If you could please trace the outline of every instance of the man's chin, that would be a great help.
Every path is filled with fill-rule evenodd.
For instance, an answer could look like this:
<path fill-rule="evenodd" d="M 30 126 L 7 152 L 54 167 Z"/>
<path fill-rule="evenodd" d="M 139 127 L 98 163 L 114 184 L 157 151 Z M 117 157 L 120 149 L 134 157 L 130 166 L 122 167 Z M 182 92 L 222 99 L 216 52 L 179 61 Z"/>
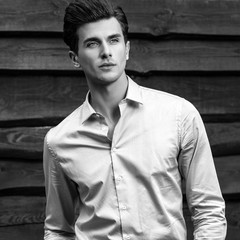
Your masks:
<path fill-rule="evenodd" d="M 101 81 L 104 85 L 104 83 L 107 84 L 113 83 L 117 81 L 120 77 L 122 75 L 117 75 L 119 74 L 108 72 L 110 73 L 105 73 L 101 75 L 101 76 L 98 78 L 100 83 Z"/>
<path fill-rule="evenodd" d="M 89 83 L 101 85 L 108 85 L 114 83 L 120 79 L 121 79 L 122 76 L 125 75 L 124 72 L 120 74 L 120 73 L 112 71 L 108 71 L 110 72 L 101 72 L 97 74 L 95 75 L 97 76 L 90 76 L 88 77 L 86 76 L 89 81 Z"/>

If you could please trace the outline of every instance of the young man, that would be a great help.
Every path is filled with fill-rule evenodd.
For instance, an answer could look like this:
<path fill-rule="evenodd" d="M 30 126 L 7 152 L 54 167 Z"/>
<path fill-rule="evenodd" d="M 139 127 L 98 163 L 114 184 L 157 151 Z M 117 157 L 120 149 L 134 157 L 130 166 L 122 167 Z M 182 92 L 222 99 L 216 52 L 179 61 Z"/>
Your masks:
<path fill-rule="evenodd" d="M 64 40 L 70 48 L 69 54 L 75 66 L 83 69 L 90 90 L 84 103 L 57 126 L 49 131 L 45 139 L 44 152 L 44 168 L 46 183 L 46 195 L 47 199 L 45 227 L 45 239 L 112 240 L 122 239 L 149 240 L 186 240 L 186 228 L 182 210 L 182 193 L 181 189 L 182 177 L 185 181 L 186 195 L 194 226 L 194 239 L 224 240 L 226 232 L 225 207 L 216 175 L 212 155 L 202 120 L 198 112 L 188 101 L 173 95 L 139 86 L 126 76 L 125 67 L 129 54 L 130 45 L 127 39 L 128 27 L 127 20 L 121 8 L 114 8 L 105 0 L 80 0 L 68 5 L 64 20 Z"/>

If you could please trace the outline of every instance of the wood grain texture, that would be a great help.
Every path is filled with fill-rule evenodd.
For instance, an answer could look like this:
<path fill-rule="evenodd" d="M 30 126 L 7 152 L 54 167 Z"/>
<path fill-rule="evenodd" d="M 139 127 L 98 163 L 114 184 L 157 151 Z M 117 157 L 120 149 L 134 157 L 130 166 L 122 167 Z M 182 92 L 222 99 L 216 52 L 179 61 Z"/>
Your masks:
<path fill-rule="evenodd" d="M 13 157 L 19 159 L 42 159 L 43 140 L 47 132 L 50 128 L 51 127 L 24 127 L 22 128 L 6 128 L 0 129 L 0 151 L 1 157 L 11 158 Z"/>
<path fill-rule="evenodd" d="M 188 74 L 164 75 L 165 74 L 158 75 L 156 72 L 150 75 L 145 77 L 141 76 L 136 76 L 132 75 L 133 80 L 142 86 L 149 87 L 154 89 L 163 91 L 180 96 L 193 103 L 195 107 L 199 110 L 202 115 L 207 114 L 235 114 L 240 112 L 240 103 L 239 99 L 240 83 L 240 76 L 234 75 L 221 75 L 221 73 L 214 75 L 208 73 L 201 75 Z"/>
<path fill-rule="evenodd" d="M 214 158 L 215 164 L 220 186 L 223 193 L 224 194 L 233 194 L 240 193 L 240 155 L 234 155 L 236 156 L 232 156 L 218 157 Z"/>
<path fill-rule="evenodd" d="M 10 77 L 5 75 L 5 77 L 0 77 L 1 84 L 0 93 L 0 121 L 6 121 L 6 123 L 12 121 L 18 121 L 24 119 L 29 119 L 33 122 L 35 118 L 43 121 L 47 124 L 47 118 L 64 118 L 76 108 L 81 105 L 85 98 L 88 89 L 86 84 L 86 80 L 82 77 L 73 76 L 73 80 L 71 76 L 66 77 L 55 77 L 50 75 L 38 76 L 12 76 Z"/>
<path fill-rule="evenodd" d="M 1 74 L 0 79 L 1 84 L 0 91 L 0 126 L 11 126 L 12 121 L 19 125 L 22 120 L 28 121 L 27 125 L 47 125 L 52 124 L 51 118 L 59 121 L 65 117 L 75 109 L 82 104 L 85 98 L 88 88 L 84 77 L 70 74 L 65 76 L 60 73 L 54 76 L 46 73 L 42 75 L 7 75 Z M 130 75 L 136 82 L 144 86 L 164 91 L 184 97 L 195 105 L 202 115 L 210 114 L 215 115 L 233 115 L 240 114 L 240 103 L 239 99 L 240 85 L 240 76 L 225 76 L 218 75 L 214 76 L 208 75 L 199 76 L 193 75 L 174 75 L 170 76 L 162 75 L 138 76 Z"/>
<path fill-rule="evenodd" d="M 0 207 L 1 205 L 0 214 L 0 226 L 18 225 L 22 224 L 35 223 L 41 223 L 44 221 L 45 217 L 45 198 L 43 197 L 31 197 L 12 196 L 10 197 L 0 197 Z"/>
<path fill-rule="evenodd" d="M 16 191 L 17 188 L 21 188 L 21 189 L 25 188 L 26 190 L 24 193 L 22 190 L 22 194 L 25 194 L 28 190 L 29 195 L 30 193 L 29 191 L 42 191 L 41 187 L 42 188 L 44 188 L 44 182 L 43 165 L 42 161 L 18 160 L 5 160 L 1 159 L 0 162 L 0 191 L 3 190 L 12 190 Z"/>
<path fill-rule="evenodd" d="M 127 65 L 128 70 L 144 73 L 152 71 L 235 71 L 239 70 L 240 56 L 240 41 L 215 41 L 185 40 L 161 40 L 161 41 L 138 39 L 132 39 L 131 44 L 130 59 Z M 0 69 L 16 70 L 74 70 L 68 54 L 68 49 L 60 38 L 0 38 Z"/>
<path fill-rule="evenodd" d="M 214 156 L 220 156 L 233 155 L 240 154 L 240 123 L 238 122 L 234 122 L 232 123 L 209 123 L 205 124 L 206 128 L 206 129 Z"/>
<path fill-rule="evenodd" d="M 43 240 L 43 234 L 44 232 L 43 227 L 43 223 L 37 223 L 39 224 L 34 223 L 36 224 L 29 224 L 10 226 L 0 227 L 0 240 L 17 240 L 15 239 L 24 240 Z"/>
<path fill-rule="evenodd" d="M 34 239 L 38 240 L 42 239 L 43 233 L 43 223 L 45 216 L 44 212 L 45 206 L 45 198 L 33 197 L 14 197 L 1 197 L 0 200 L 1 206 L 5 207 L 0 209 L 0 239 L 3 240 L 9 239 L 7 240 L 16 239 L 25 239 Z M 239 238 L 240 230 L 239 224 L 240 220 L 240 202 L 228 201 L 226 204 L 226 216 L 228 223 L 228 229 L 227 240 L 236 240 Z M 184 208 L 183 208 L 188 230 L 188 240 L 192 239 L 192 235 L 193 229 L 190 217 L 190 214 L 185 203 Z M 27 233 L 32 237 L 28 238 Z M 8 238 L 2 238 L 5 236 Z"/>
<path fill-rule="evenodd" d="M 131 33 L 136 33 L 149 34 L 159 36 L 169 34 L 194 34 L 217 35 L 240 35 L 240 1 L 216 0 L 207 1 L 197 0 L 193 1 L 189 0 L 182 0 L 178 1 L 172 0 L 167 1 L 145 0 L 113 0 L 114 4 L 122 6 L 128 18 Z M 32 32 L 36 31 L 49 32 L 62 32 L 62 21 L 67 1 L 61 0 L 48 0 L 50 1 L 38 0 L 36 3 L 30 0 L 9 0 L 0 2 L 0 31 L 25 31 Z"/>

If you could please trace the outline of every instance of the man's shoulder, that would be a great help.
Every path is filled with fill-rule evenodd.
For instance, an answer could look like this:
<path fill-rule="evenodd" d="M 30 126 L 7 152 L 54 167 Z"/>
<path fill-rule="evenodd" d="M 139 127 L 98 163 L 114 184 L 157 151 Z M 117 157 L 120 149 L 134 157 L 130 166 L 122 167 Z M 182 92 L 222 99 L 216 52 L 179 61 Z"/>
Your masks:
<path fill-rule="evenodd" d="M 49 130 L 46 136 L 47 140 L 49 145 L 54 145 L 57 143 L 64 142 L 66 138 L 74 132 L 76 132 L 80 124 L 80 117 L 81 113 L 82 105 L 76 109 L 72 112 L 59 123 L 55 126 Z"/>
<path fill-rule="evenodd" d="M 160 103 L 169 103 L 167 104 L 174 102 L 174 103 L 178 103 L 182 104 L 183 101 L 187 101 L 184 98 L 174 94 L 167 92 L 151 88 L 141 86 L 142 95 L 145 101 L 152 101 Z"/>
<path fill-rule="evenodd" d="M 187 114 L 191 112 L 198 112 L 198 111 L 192 103 L 183 97 L 167 92 L 151 88 L 140 86 L 142 94 L 143 100 L 144 102 L 148 104 L 148 106 L 154 106 L 159 109 L 167 109 L 170 111 L 176 111 L 180 114 L 182 113 L 180 112 Z"/>

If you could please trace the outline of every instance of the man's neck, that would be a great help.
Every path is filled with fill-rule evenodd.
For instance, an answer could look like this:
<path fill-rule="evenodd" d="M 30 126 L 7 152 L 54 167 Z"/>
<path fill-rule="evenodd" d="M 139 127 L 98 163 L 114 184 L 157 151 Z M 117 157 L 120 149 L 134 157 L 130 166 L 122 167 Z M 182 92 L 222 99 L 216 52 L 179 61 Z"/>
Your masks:
<path fill-rule="evenodd" d="M 120 79 L 112 83 L 104 85 L 89 85 L 91 96 L 91 100 L 90 102 L 95 111 L 101 113 L 106 119 L 109 125 L 111 125 L 115 126 L 120 116 L 119 106 L 118 106 L 121 100 L 125 97 L 128 85 L 127 75 L 123 74 L 122 79 Z"/>

